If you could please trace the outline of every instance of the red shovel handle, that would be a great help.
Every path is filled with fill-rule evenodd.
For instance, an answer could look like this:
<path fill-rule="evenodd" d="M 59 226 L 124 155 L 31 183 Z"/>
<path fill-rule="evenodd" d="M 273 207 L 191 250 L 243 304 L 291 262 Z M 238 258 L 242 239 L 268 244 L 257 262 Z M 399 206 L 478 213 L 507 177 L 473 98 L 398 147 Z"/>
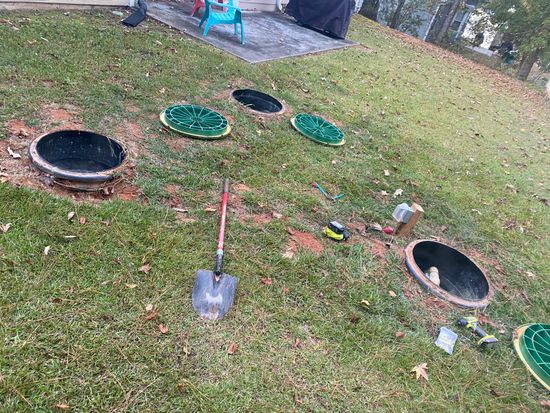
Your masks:
<path fill-rule="evenodd" d="M 221 275 L 222 271 L 223 254 L 224 246 L 224 240 L 226 220 L 227 212 L 227 208 L 229 196 L 229 179 L 225 179 L 224 184 L 222 200 L 222 206 L 220 227 L 216 257 L 216 264 L 215 273 L 217 276 Z"/>

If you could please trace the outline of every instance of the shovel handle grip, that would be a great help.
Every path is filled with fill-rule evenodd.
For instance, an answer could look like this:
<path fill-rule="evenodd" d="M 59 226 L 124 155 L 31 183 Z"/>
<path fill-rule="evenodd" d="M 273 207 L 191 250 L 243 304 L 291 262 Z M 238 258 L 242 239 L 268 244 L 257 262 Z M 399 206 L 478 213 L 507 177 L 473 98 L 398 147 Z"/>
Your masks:
<path fill-rule="evenodd" d="M 225 226 L 226 224 L 227 208 L 229 196 L 229 179 L 225 179 L 224 184 L 222 199 L 222 203 L 221 218 L 220 227 L 216 257 L 216 262 L 215 273 L 217 276 L 221 275 L 222 271 L 223 256 L 224 244 Z"/>

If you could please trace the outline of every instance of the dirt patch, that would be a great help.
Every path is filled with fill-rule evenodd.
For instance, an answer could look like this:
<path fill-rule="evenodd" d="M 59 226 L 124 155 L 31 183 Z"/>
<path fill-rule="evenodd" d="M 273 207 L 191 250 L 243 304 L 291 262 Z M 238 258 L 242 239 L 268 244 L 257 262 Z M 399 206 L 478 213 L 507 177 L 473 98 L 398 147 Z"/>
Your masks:
<path fill-rule="evenodd" d="M 262 214 L 254 214 L 252 217 L 253 222 L 257 225 L 263 226 L 269 223 L 273 220 L 273 214 L 264 213 Z"/>
<path fill-rule="evenodd" d="M 234 192 L 239 193 L 250 192 L 253 190 L 245 184 L 239 183 L 237 184 L 232 185 L 231 190 Z"/>
<path fill-rule="evenodd" d="M 68 105 L 67 106 L 61 107 L 55 104 L 48 104 L 42 108 L 41 113 L 42 122 L 44 131 L 54 128 L 63 129 L 83 129 L 83 124 L 79 118 L 80 111 L 77 107 Z"/>
<path fill-rule="evenodd" d="M 176 137 L 172 138 L 167 138 L 165 142 L 170 149 L 175 152 L 179 152 L 190 146 L 191 142 L 190 140 L 183 137 Z"/>
<path fill-rule="evenodd" d="M 311 251 L 317 255 L 321 253 L 324 249 L 323 245 L 313 234 L 305 232 L 293 231 L 289 231 L 291 236 L 285 248 L 283 255 L 283 257 L 290 259 L 294 257 L 299 248 Z"/>
<path fill-rule="evenodd" d="M 390 248 L 385 241 L 370 237 L 365 239 L 364 240 L 364 247 L 366 252 L 375 256 L 382 259 L 385 259 L 387 254 L 390 250 Z"/>
<path fill-rule="evenodd" d="M 14 119 L 7 122 L 7 126 L 8 132 L 10 136 L 19 137 L 23 137 L 25 138 L 35 134 L 36 131 L 32 128 L 26 125 L 25 121 Z"/>

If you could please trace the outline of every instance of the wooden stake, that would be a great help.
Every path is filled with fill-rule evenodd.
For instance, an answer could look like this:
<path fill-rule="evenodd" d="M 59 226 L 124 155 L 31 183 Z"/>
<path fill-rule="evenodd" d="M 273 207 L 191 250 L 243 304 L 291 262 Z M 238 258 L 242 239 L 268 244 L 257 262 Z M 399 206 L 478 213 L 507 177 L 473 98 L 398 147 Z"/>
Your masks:
<path fill-rule="evenodd" d="M 413 228 L 420 219 L 424 212 L 423 208 L 419 205 L 414 202 L 411 207 L 413 214 L 407 223 L 399 223 L 395 231 L 395 236 L 408 236 L 411 232 Z"/>

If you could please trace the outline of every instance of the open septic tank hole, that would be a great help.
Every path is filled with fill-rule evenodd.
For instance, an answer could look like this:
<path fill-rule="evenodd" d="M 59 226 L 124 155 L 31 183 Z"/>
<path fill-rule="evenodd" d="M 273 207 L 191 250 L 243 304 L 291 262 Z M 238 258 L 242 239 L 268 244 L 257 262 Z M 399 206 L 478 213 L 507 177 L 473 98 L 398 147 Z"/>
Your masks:
<path fill-rule="evenodd" d="M 55 177 L 78 182 L 104 182 L 113 179 L 126 159 L 127 153 L 124 147 L 116 140 L 89 131 L 69 130 L 60 130 L 40 136 L 33 141 L 29 148 L 29 155 L 34 165 L 41 170 Z"/>
<path fill-rule="evenodd" d="M 409 244 L 405 249 L 406 264 L 410 272 L 418 282 L 435 295 L 459 306 L 469 308 L 486 307 L 492 295 L 492 289 L 485 274 L 474 262 L 461 252 L 443 243 L 427 240 L 418 240 Z M 440 283 L 439 286 L 430 280 L 427 274 L 430 267 L 438 267 Z"/>
<path fill-rule="evenodd" d="M 248 89 L 239 89 L 232 92 L 232 97 L 240 103 L 253 111 L 268 114 L 274 114 L 281 113 L 285 110 L 283 104 L 275 98 L 265 93 L 256 90 Z"/>

